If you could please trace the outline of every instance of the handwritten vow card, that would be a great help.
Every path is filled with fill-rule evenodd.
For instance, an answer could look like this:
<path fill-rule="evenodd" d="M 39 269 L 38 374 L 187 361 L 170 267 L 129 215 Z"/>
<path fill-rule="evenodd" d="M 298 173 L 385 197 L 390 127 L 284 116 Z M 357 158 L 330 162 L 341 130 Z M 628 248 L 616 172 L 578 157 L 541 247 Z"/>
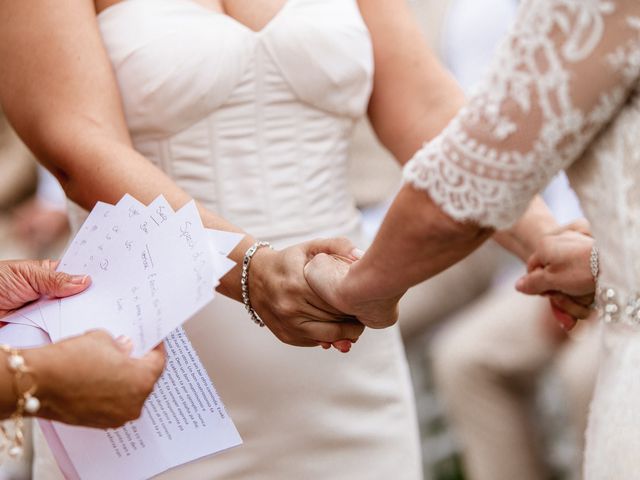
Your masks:
<path fill-rule="evenodd" d="M 68 479 L 146 479 L 174 467 L 241 444 L 239 435 L 198 356 L 180 326 L 212 300 L 219 281 L 235 264 L 226 257 L 241 239 L 243 235 L 206 229 L 202 224 L 194 201 L 175 213 L 162 195 L 146 207 L 128 194 L 115 205 L 97 204 L 67 249 L 57 269 L 70 273 L 92 275 L 92 286 L 84 293 L 70 298 L 39 301 L 1 320 L 10 324 L 0 330 L 0 342 L 20 347 L 38 346 L 49 341 L 56 341 L 94 329 L 105 329 L 115 336 L 126 335 L 134 341 L 134 356 L 141 356 L 164 340 L 167 351 L 167 368 L 145 405 L 141 418 L 118 429 L 103 430 L 75 427 L 44 421 L 39 422 L 62 471 Z"/>

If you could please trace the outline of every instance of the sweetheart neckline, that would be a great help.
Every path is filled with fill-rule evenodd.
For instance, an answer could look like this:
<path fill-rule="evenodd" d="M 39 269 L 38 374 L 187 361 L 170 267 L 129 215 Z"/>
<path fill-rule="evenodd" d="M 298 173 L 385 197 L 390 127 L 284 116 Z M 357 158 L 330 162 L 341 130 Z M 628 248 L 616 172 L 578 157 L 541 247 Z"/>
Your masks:
<path fill-rule="evenodd" d="M 210 15 L 215 18 L 219 18 L 234 24 L 253 35 L 260 36 L 268 32 L 279 20 L 294 0 L 286 0 L 272 18 L 259 30 L 255 30 L 234 17 L 223 12 L 212 10 L 193 0 L 164 0 L 174 2 L 183 5 L 194 8 Z M 109 11 L 117 10 L 119 7 L 133 0 L 122 0 L 110 5 L 98 13 L 96 17 L 98 20 Z M 156 0 L 149 0 L 155 2 Z"/>

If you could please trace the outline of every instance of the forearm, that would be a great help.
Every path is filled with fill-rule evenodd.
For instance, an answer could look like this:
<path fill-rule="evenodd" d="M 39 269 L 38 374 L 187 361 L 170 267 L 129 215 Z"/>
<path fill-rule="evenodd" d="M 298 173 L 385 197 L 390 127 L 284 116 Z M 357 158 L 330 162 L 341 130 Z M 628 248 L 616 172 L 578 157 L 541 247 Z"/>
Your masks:
<path fill-rule="evenodd" d="M 438 135 L 464 104 L 465 97 L 457 82 L 429 48 L 423 35 L 404 2 L 373 0 L 370 5 L 362 10 L 373 36 L 376 69 L 374 79 L 374 87 L 369 105 L 368 114 L 373 128 L 381 142 L 394 156 L 400 164 L 406 163 L 423 144 Z"/>
<path fill-rule="evenodd" d="M 179 209 L 192 198 L 169 177 L 131 147 L 127 139 L 115 138 L 113 134 L 87 124 L 78 127 L 85 135 L 76 135 L 72 129 L 60 132 L 54 137 L 44 132 L 39 134 L 44 141 L 33 140 L 32 144 L 39 145 L 38 155 L 59 178 L 68 196 L 82 207 L 90 210 L 98 200 L 115 204 L 126 193 L 147 204 L 162 193 L 174 209 Z M 223 278 L 218 291 L 235 299 L 240 299 L 240 269 L 236 268 Z M 242 230 L 199 205 L 202 220 L 206 227 L 229 231 L 241 232 Z M 243 253 L 254 240 L 248 235 L 230 256 L 238 263 L 241 263 Z M 72 142 L 73 138 L 80 139 Z"/>
<path fill-rule="evenodd" d="M 16 395 L 13 383 L 13 374 L 8 367 L 8 357 L 6 353 L 2 352 L 0 355 L 0 420 L 8 419 L 16 410 L 17 402 L 17 395 Z"/>
<path fill-rule="evenodd" d="M 189 201 L 189 195 L 178 187 L 173 181 L 134 150 L 131 144 L 113 67 L 102 42 L 97 22 L 94 2 L 89 0 L 61 0 L 53 10 L 47 0 L 16 2 L 0 0 L 0 60 L 4 69 L 0 81 L 0 102 L 14 128 L 33 152 L 61 181 L 68 196 L 85 208 L 91 208 L 97 201 L 114 202 L 127 192 L 143 202 L 149 202 L 162 193 L 176 209 Z M 237 267 L 222 279 L 221 292 L 240 299 L 240 273 Z M 202 219 L 206 226 L 231 231 L 239 229 L 201 207 Z M 243 248 L 253 240 L 248 237 L 231 255 L 236 262 L 241 263 Z"/>
<path fill-rule="evenodd" d="M 370 104 L 369 115 L 373 128 L 383 144 L 402 166 L 427 142 L 437 136 L 451 120 L 465 103 L 464 94 L 454 79 L 435 59 L 430 59 L 430 68 L 415 72 L 413 81 L 404 80 L 405 85 L 398 89 L 398 77 L 379 80 Z M 427 77 L 430 88 L 425 88 Z M 384 98 L 392 93 L 394 98 Z M 429 56 L 434 55 L 428 51 Z M 385 90 L 385 84 L 389 86 Z"/>
<path fill-rule="evenodd" d="M 362 259 L 355 263 L 350 270 L 348 284 L 358 291 L 352 292 L 354 298 L 365 299 L 385 299 L 399 297 L 409 288 L 435 275 L 461 260 L 484 242 L 493 232 L 471 224 L 463 224 L 455 222 L 437 207 L 424 192 L 415 189 L 406 184 L 398 195 L 387 215 L 375 240 Z"/>
<path fill-rule="evenodd" d="M 553 215 L 541 197 L 537 196 L 532 201 L 526 212 L 513 227 L 507 230 L 499 231 L 494 234 L 493 239 L 504 248 L 512 253 L 526 263 L 531 254 L 534 252 L 539 241 L 545 235 L 557 230 L 558 225 Z"/>

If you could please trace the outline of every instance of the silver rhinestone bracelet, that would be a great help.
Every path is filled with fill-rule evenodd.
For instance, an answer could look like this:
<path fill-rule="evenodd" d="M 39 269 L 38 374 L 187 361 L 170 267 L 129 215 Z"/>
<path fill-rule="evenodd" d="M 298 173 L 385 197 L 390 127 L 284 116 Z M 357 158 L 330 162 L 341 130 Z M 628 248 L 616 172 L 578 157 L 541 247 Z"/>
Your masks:
<path fill-rule="evenodd" d="M 597 283 L 600 268 L 599 261 L 599 252 L 598 248 L 594 245 L 591 250 L 590 259 L 590 267 L 591 273 L 595 283 Z"/>
<path fill-rule="evenodd" d="M 596 294 L 593 302 L 590 307 L 592 309 L 596 309 L 598 302 L 598 293 L 597 295 L 599 280 L 600 268 L 599 255 L 599 251 L 595 243 L 592 247 L 590 255 L 590 269 L 596 289 Z"/>
<path fill-rule="evenodd" d="M 242 297 L 243 302 L 248 313 L 254 323 L 261 327 L 265 326 L 264 322 L 259 317 L 251 305 L 249 294 L 249 286 L 248 281 L 250 264 L 253 256 L 260 248 L 265 247 L 272 249 L 271 243 L 264 241 L 258 241 L 251 246 L 246 252 L 244 256 L 242 267 L 241 285 Z"/>

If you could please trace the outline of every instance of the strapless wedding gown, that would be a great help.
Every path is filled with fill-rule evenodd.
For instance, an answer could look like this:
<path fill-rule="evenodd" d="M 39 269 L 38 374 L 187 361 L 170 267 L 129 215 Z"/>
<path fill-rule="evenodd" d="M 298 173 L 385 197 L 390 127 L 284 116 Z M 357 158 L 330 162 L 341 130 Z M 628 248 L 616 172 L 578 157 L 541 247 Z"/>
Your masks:
<path fill-rule="evenodd" d="M 372 86 L 373 59 L 371 41 L 355 0 L 290 0 L 265 28 L 257 34 L 230 17 L 210 11 L 190 0 L 127 0 L 110 7 L 98 16 L 99 25 L 121 89 L 126 116 L 135 148 L 208 208 L 254 235 L 279 247 L 322 236 L 347 236 L 362 246 L 360 219 L 347 188 L 347 164 L 352 127 L 365 113 Z M 178 479 L 299 480 L 326 479 L 422 479 L 416 415 L 408 369 L 398 329 L 366 332 L 349 355 L 283 345 L 266 329 L 256 328 L 241 304 L 219 296 L 213 304 L 186 325 L 187 332 L 222 397 L 245 443 L 242 447 L 184 466 L 160 477 Z M 36 461 L 36 478 L 57 478 L 57 474 L 45 472 L 54 465 L 40 456 Z"/>
<path fill-rule="evenodd" d="M 599 378 L 591 408 L 584 465 L 585 480 L 628 480 L 640 478 L 640 282 L 640 3 L 636 0 L 530 0 L 523 3 L 515 27 L 502 46 L 489 75 L 465 108 L 436 140 L 425 146 L 405 168 L 405 178 L 418 188 L 423 189 L 452 217 L 498 228 L 512 224 L 526 208 L 532 197 L 561 169 L 566 169 L 592 227 L 600 251 L 601 270 L 598 300 L 601 320 L 605 323 Z"/>

